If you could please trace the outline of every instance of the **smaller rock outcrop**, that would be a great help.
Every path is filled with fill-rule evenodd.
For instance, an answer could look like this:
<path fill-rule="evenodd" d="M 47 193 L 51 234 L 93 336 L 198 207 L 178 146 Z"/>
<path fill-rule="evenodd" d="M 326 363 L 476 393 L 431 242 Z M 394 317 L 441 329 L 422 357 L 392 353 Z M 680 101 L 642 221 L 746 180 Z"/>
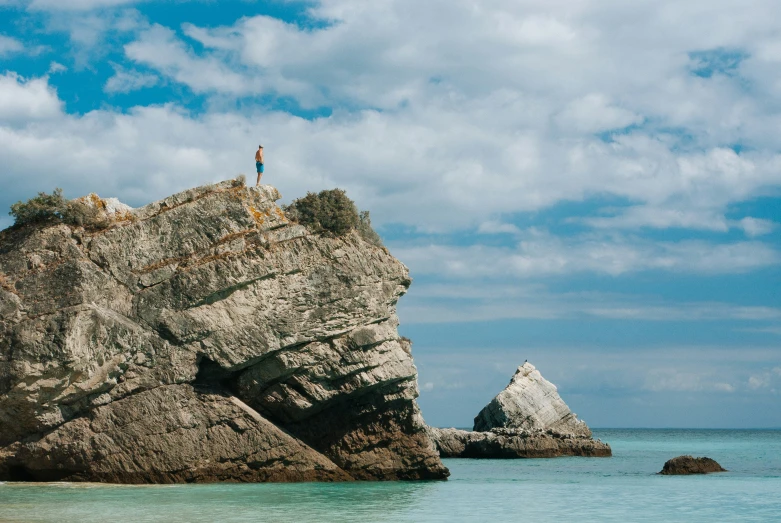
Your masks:
<path fill-rule="evenodd" d="M 496 429 L 484 432 L 469 431 L 450 428 L 429 428 L 430 436 L 442 458 L 454 457 L 496 459 L 519 458 L 547 458 L 565 456 L 608 457 L 612 455 L 611 447 L 602 441 L 558 433 L 552 430 Z"/>
<path fill-rule="evenodd" d="M 538 370 L 531 364 L 527 362 L 517 369 L 508 386 L 480 411 L 474 421 L 474 431 L 489 431 L 496 428 L 514 428 L 535 431 L 550 429 L 561 434 L 590 438 L 591 432 L 585 423 L 574 414 L 559 396 L 556 386 L 544 379 Z"/>
<path fill-rule="evenodd" d="M 696 458 L 690 455 L 684 455 L 670 459 L 664 464 L 663 469 L 658 473 L 661 475 L 681 475 L 704 474 L 720 472 L 728 472 L 719 463 L 712 459 L 707 457 L 700 457 Z"/>
<path fill-rule="evenodd" d="M 588 426 L 573 413 L 560 397 L 555 386 L 543 378 L 533 365 L 527 362 L 518 368 L 509 385 L 481 410 L 475 419 L 474 431 L 428 427 L 429 435 L 441 457 L 486 458 L 543 458 L 565 456 L 609 457 L 613 452 L 608 444 L 594 439 Z"/>

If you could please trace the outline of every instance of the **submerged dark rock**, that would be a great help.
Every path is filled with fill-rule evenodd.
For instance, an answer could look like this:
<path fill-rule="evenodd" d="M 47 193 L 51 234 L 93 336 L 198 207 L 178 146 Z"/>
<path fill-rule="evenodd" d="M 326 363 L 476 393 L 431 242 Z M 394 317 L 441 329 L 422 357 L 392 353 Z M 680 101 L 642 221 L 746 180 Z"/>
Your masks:
<path fill-rule="evenodd" d="M 63 224 L 17 227 L 0 232 L 0 480 L 65 480 L 139 483 L 225 481 L 324 481 L 446 478 L 448 473 L 434 450 L 415 401 L 418 391 L 409 341 L 399 336 L 395 307 L 411 283 L 407 268 L 383 248 L 367 243 L 355 231 L 339 238 L 316 235 L 289 220 L 275 203 L 280 194 L 271 186 L 247 187 L 239 180 L 189 190 L 138 209 L 114 212 L 97 197 L 88 199 L 104 212 L 109 226 L 98 230 Z"/>
<path fill-rule="evenodd" d="M 721 467 L 721 465 L 711 458 L 705 457 L 700 457 L 696 458 L 690 455 L 674 457 L 666 462 L 659 474 L 664 475 L 681 475 L 704 474 L 719 472 L 726 472 L 727 470 Z"/>

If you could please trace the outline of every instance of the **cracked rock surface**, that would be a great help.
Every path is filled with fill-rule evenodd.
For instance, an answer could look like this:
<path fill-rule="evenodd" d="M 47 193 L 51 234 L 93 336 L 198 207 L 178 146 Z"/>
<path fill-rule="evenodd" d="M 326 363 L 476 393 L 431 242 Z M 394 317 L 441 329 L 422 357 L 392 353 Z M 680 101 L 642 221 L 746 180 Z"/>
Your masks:
<path fill-rule="evenodd" d="M 592 433 L 584 421 L 578 419 L 560 397 L 554 384 L 544 379 L 538 370 L 531 364 L 527 362 L 518 368 L 507 387 L 482 409 L 475 419 L 473 432 L 451 428 L 429 428 L 430 435 L 441 457 L 490 458 L 528 458 L 570 456 L 587 456 L 601 457 L 613 455 L 609 444 L 592 438 Z"/>
<path fill-rule="evenodd" d="M 273 186 L 247 187 L 235 180 L 185 191 L 149 205 L 117 214 L 107 230 L 91 230 L 62 224 L 13 228 L 0 232 L 0 480 L 65 480 L 140 483 L 222 481 L 331 481 L 387 479 L 442 479 L 448 475 L 431 443 L 415 401 L 418 391 L 409 342 L 398 335 L 395 305 L 411 283 L 407 268 L 384 249 L 367 244 L 355 232 L 339 239 L 315 235 L 288 220 L 274 202 L 281 197 Z"/>
<path fill-rule="evenodd" d="M 591 437 L 591 432 L 587 425 L 574 414 L 559 396 L 556 386 L 545 379 L 531 363 L 526 362 L 517 369 L 510 382 L 474 419 L 474 431 L 486 431 L 496 428 L 513 428 L 533 430 L 552 430 L 562 434 L 568 434 L 579 437 Z"/>

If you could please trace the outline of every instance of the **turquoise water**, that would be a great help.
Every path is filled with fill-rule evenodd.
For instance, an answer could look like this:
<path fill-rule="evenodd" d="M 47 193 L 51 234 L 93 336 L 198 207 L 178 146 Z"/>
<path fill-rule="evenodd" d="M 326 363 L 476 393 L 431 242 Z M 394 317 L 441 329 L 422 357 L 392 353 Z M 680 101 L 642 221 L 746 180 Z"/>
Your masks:
<path fill-rule="evenodd" d="M 568 458 L 524 460 L 444 460 L 453 475 L 447 482 L 413 482 L 333 484 L 290 484 L 142 486 L 118 486 L 67 484 L 0 484 L 0 522 L 144 522 L 371 521 L 486 521 L 500 518 L 507 521 L 608 522 L 674 521 L 781 522 L 781 431 L 689 430 L 595 430 L 595 436 L 611 443 L 615 456 L 611 458 Z M 667 477 L 655 475 L 667 459 L 682 454 L 705 455 L 715 459 L 731 472 L 716 475 Z"/>

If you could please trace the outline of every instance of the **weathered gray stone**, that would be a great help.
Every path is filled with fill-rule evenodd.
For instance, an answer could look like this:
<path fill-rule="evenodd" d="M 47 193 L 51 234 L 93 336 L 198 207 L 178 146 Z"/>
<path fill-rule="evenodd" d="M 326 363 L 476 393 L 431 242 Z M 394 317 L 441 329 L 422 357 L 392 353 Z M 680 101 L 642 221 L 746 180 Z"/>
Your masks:
<path fill-rule="evenodd" d="M 474 431 L 486 431 L 496 428 L 514 428 L 532 430 L 552 430 L 561 434 L 570 434 L 580 437 L 591 437 L 591 432 L 584 421 L 578 419 L 561 398 L 555 385 L 544 379 L 532 364 L 527 362 L 517 369 L 508 386 L 493 399 L 476 417 L 474 423 Z"/>
<path fill-rule="evenodd" d="M 423 478 L 443 478 L 448 475 L 432 446 L 414 401 L 418 393 L 409 344 L 398 336 L 395 306 L 410 284 L 407 268 L 383 249 L 364 242 L 355 232 L 338 239 L 310 234 L 304 227 L 289 222 L 274 202 L 280 195 L 272 186 L 247 187 L 237 180 L 189 190 L 135 210 L 87 196 L 111 224 L 100 231 L 62 225 L 13 228 L 0 232 L 0 480 L 16 477 L 135 482 L 202 481 L 274 481 Z"/>
<path fill-rule="evenodd" d="M 483 432 L 468 431 L 451 428 L 441 428 L 429 428 L 431 438 L 441 457 L 482 458 L 494 459 L 517 458 L 547 458 L 564 456 L 607 457 L 613 455 L 610 446 L 602 441 L 549 431 L 516 429 L 495 429 Z"/>
<path fill-rule="evenodd" d="M 222 481 L 313 481 L 352 480 L 351 476 L 322 455 L 281 430 L 234 397 L 211 393 L 196 393 L 190 385 L 169 385 L 152 389 L 90 410 L 88 415 L 64 424 L 36 441 L 19 445 L 15 455 L 6 462 L 6 468 L 39 481 L 95 481 L 119 483 L 160 483 Z"/>
<path fill-rule="evenodd" d="M 591 432 L 584 422 L 577 419 L 560 397 L 555 386 L 543 378 L 533 365 L 527 362 L 518 368 L 509 385 L 486 406 L 481 411 L 475 419 L 474 431 L 467 431 L 451 428 L 428 428 L 430 437 L 440 457 L 489 458 L 544 458 L 562 456 L 582 456 L 601 457 L 613 455 L 609 444 L 593 439 Z"/>

